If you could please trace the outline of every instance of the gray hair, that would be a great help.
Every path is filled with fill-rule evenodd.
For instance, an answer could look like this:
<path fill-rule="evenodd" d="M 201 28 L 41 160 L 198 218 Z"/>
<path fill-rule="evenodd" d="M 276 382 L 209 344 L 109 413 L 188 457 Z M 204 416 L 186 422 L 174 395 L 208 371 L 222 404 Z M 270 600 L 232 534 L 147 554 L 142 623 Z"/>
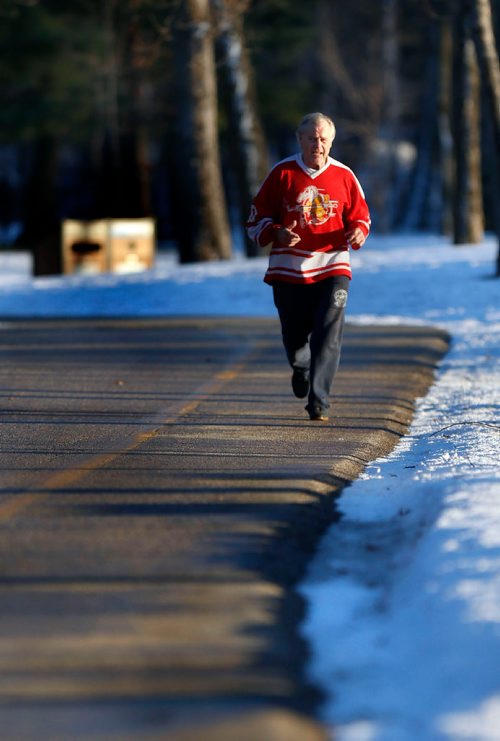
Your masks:
<path fill-rule="evenodd" d="M 328 116 L 320 112 L 307 113 L 300 122 L 297 129 L 297 134 L 299 137 L 301 133 L 311 125 L 316 125 L 321 122 L 326 123 L 331 127 L 333 135 L 332 140 L 335 138 L 336 132 L 336 128 L 334 123 L 332 119 Z"/>

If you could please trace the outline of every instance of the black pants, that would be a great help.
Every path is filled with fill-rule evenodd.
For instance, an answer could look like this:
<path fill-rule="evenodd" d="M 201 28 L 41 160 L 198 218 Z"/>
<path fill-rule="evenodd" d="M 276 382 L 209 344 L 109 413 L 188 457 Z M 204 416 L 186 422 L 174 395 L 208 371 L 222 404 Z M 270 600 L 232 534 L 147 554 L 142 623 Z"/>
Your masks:
<path fill-rule="evenodd" d="M 311 284 L 291 284 L 277 281 L 273 285 L 274 302 L 279 314 L 282 331 L 283 343 L 292 369 L 310 370 L 310 392 L 306 409 L 317 407 L 328 409 L 330 391 L 339 364 L 340 358 L 349 281 L 346 276 L 336 276 Z"/>

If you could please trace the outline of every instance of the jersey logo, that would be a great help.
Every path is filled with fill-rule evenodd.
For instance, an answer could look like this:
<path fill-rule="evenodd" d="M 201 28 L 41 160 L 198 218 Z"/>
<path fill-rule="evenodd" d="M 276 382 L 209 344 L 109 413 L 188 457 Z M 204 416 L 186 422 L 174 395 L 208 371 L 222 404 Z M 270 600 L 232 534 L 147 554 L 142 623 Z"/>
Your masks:
<path fill-rule="evenodd" d="M 331 201 L 329 194 L 324 192 L 313 186 L 309 186 L 300 193 L 297 199 L 298 206 L 296 210 L 300 213 L 301 226 L 308 224 L 315 225 L 323 224 L 334 214 L 335 209 L 338 205 L 338 201 Z"/>

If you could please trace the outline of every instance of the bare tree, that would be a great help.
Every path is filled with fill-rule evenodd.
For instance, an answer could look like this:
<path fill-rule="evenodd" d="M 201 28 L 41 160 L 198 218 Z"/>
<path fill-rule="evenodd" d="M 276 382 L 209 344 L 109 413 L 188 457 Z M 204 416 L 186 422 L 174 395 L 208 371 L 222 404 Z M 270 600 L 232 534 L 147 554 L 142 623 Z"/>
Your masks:
<path fill-rule="evenodd" d="M 138 0 L 129 0 L 126 7 L 115 0 L 104 0 L 102 7 L 102 20 L 104 44 L 104 62 L 99 76 L 98 103 L 103 116 L 104 125 L 96 142 L 94 157 L 95 163 L 95 215 L 107 217 L 137 217 L 151 214 L 150 173 L 147 136 L 143 122 L 143 112 L 145 108 L 140 29 L 131 12 Z"/>
<path fill-rule="evenodd" d="M 496 274 L 500 277 L 500 209 L 498 205 L 500 201 L 500 179 L 497 174 L 500 167 L 500 69 L 490 0 L 460 0 L 456 3 L 449 0 L 428 0 L 428 4 L 432 13 L 441 17 L 448 18 L 458 14 L 466 24 L 468 32 L 473 40 L 480 72 L 481 85 L 483 94 L 481 99 L 486 101 L 487 105 L 483 106 L 486 120 L 486 129 L 491 131 L 492 151 L 485 159 L 491 175 L 490 179 L 493 190 L 493 207 L 499 248 L 498 253 Z"/>
<path fill-rule="evenodd" d="M 442 207 L 441 212 L 440 231 L 445 234 L 451 234 L 453 227 L 452 205 L 453 199 L 453 169 L 454 165 L 453 156 L 453 140 L 450 113 L 451 108 L 452 76 L 452 54 L 453 36 L 451 24 L 441 22 L 438 29 L 439 37 L 439 70 L 437 75 L 439 88 L 438 93 L 438 160 L 440 176 L 440 196 Z"/>
<path fill-rule="evenodd" d="M 479 77 L 473 43 L 470 37 L 468 13 L 463 2 L 454 20 L 453 111 L 453 127 L 455 162 L 455 172 L 453 208 L 453 238 L 455 244 L 478 243 L 483 239 L 484 227 L 481 178 L 480 105 Z"/>
<path fill-rule="evenodd" d="M 495 191 L 493 199 L 493 204 L 498 242 L 498 252 L 496 273 L 500 278 L 500 206 L 500 181 L 498 174 L 500 167 L 500 67 L 494 29 L 490 0 L 467 0 L 470 9 L 469 20 L 474 41 L 481 75 L 481 80 L 487 102 L 489 118 L 491 125 L 493 145 L 493 156 L 488 160 L 492 169 L 492 181 Z"/>
<path fill-rule="evenodd" d="M 337 24 L 337 10 L 329 0 L 319 0 L 316 5 L 315 26 L 317 41 L 314 46 L 317 57 L 319 96 L 322 111 L 332 111 L 342 99 L 346 104 L 342 106 L 344 118 L 348 109 L 352 113 L 350 122 L 345 121 L 344 125 L 352 126 L 355 119 L 363 137 L 367 139 L 373 137 L 375 112 L 378 102 L 373 100 L 368 91 L 362 88 L 354 79 L 352 66 L 346 63 L 344 52 L 339 43 Z"/>
<path fill-rule="evenodd" d="M 242 218 L 246 218 L 253 198 L 268 169 L 268 159 L 264 133 L 258 116 L 252 69 L 244 41 L 243 24 L 244 14 L 249 4 L 249 0 L 211 0 L 217 28 L 217 45 L 219 52 L 221 76 L 228 108 L 229 130 L 229 149 L 236 166 L 239 211 Z M 258 247 L 245 236 L 246 255 L 255 256 L 260 252 Z"/>
<path fill-rule="evenodd" d="M 173 219 L 182 262 L 188 262 L 228 258 L 231 254 L 230 230 L 221 173 L 217 121 L 217 91 L 214 49 L 214 37 L 209 0 L 186 0 L 179 4 L 179 15 L 173 38 L 175 74 L 175 136 L 171 142 L 175 166 L 172 181 Z"/>
<path fill-rule="evenodd" d="M 420 93 L 420 107 L 416 162 L 412 174 L 405 210 L 400 222 L 401 226 L 405 231 L 432 227 L 440 229 L 441 225 L 443 207 L 441 195 L 436 198 L 436 190 L 443 190 L 443 171 L 435 166 L 436 145 L 439 140 L 439 109 L 441 46 L 440 29 L 433 23 L 429 23 L 425 44 L 426 53 L 422 76 L 425 82 Z M 437 218 L 436 211 L 441 212 Z M 445 116 L 449 116 L 448 108 Z"/>
<path fill-rule="evenodd" d="M 30 248 L 33 252 L 33 270 L 35 275 L 47 275 L 59 273 L 61 269 L 61 259 L 59 247 L 59 223 L 57 211 L 56 182 L 58 151 L 57 143 L 53 135 L 48 132 L 40 132 L 31 149 L 31 166 L 25 189 L 25 216 L 23 232 L 19 241 L 21 245 Z"/>
<path fill-rule="evenodd" d="M 497 154 L 500 151 L 500 67 L 497 47 L 495 39 L 491 5 L 490 0 L 466 0 L 469 7 L 469 22 L 475 46 L 483 84 L 493 125 L 494 136 Z"/>
<path fill-rule="evenodd" d="M 382 15 L 382 44 L 383 116 L 381 123 L 380 137 L 384 147 L 380 185 L 383 193 L 379 228 L 384 232 L 389 232 L 394 225 L 395 217 L 395 201 L 396 195 L 394 191 L 397 173 L 397 152 L 399 133 L 399 120 L 400 114 L 399 103 L 401 95 L 400 84 L 398 29 L 398 0 L 384 0 L 381 11 Z"/>

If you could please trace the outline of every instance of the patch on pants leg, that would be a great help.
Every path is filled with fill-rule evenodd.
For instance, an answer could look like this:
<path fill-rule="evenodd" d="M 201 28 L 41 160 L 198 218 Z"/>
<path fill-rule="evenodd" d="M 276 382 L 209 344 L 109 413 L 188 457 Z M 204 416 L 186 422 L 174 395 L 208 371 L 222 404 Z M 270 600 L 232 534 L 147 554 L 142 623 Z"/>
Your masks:
<path fill-rule="evenodd" d="M 334 294 L 334 306 L 337 308 L 342 308 L 346 306 L 348 293 L 345 289 L 337 289 Z"/>

